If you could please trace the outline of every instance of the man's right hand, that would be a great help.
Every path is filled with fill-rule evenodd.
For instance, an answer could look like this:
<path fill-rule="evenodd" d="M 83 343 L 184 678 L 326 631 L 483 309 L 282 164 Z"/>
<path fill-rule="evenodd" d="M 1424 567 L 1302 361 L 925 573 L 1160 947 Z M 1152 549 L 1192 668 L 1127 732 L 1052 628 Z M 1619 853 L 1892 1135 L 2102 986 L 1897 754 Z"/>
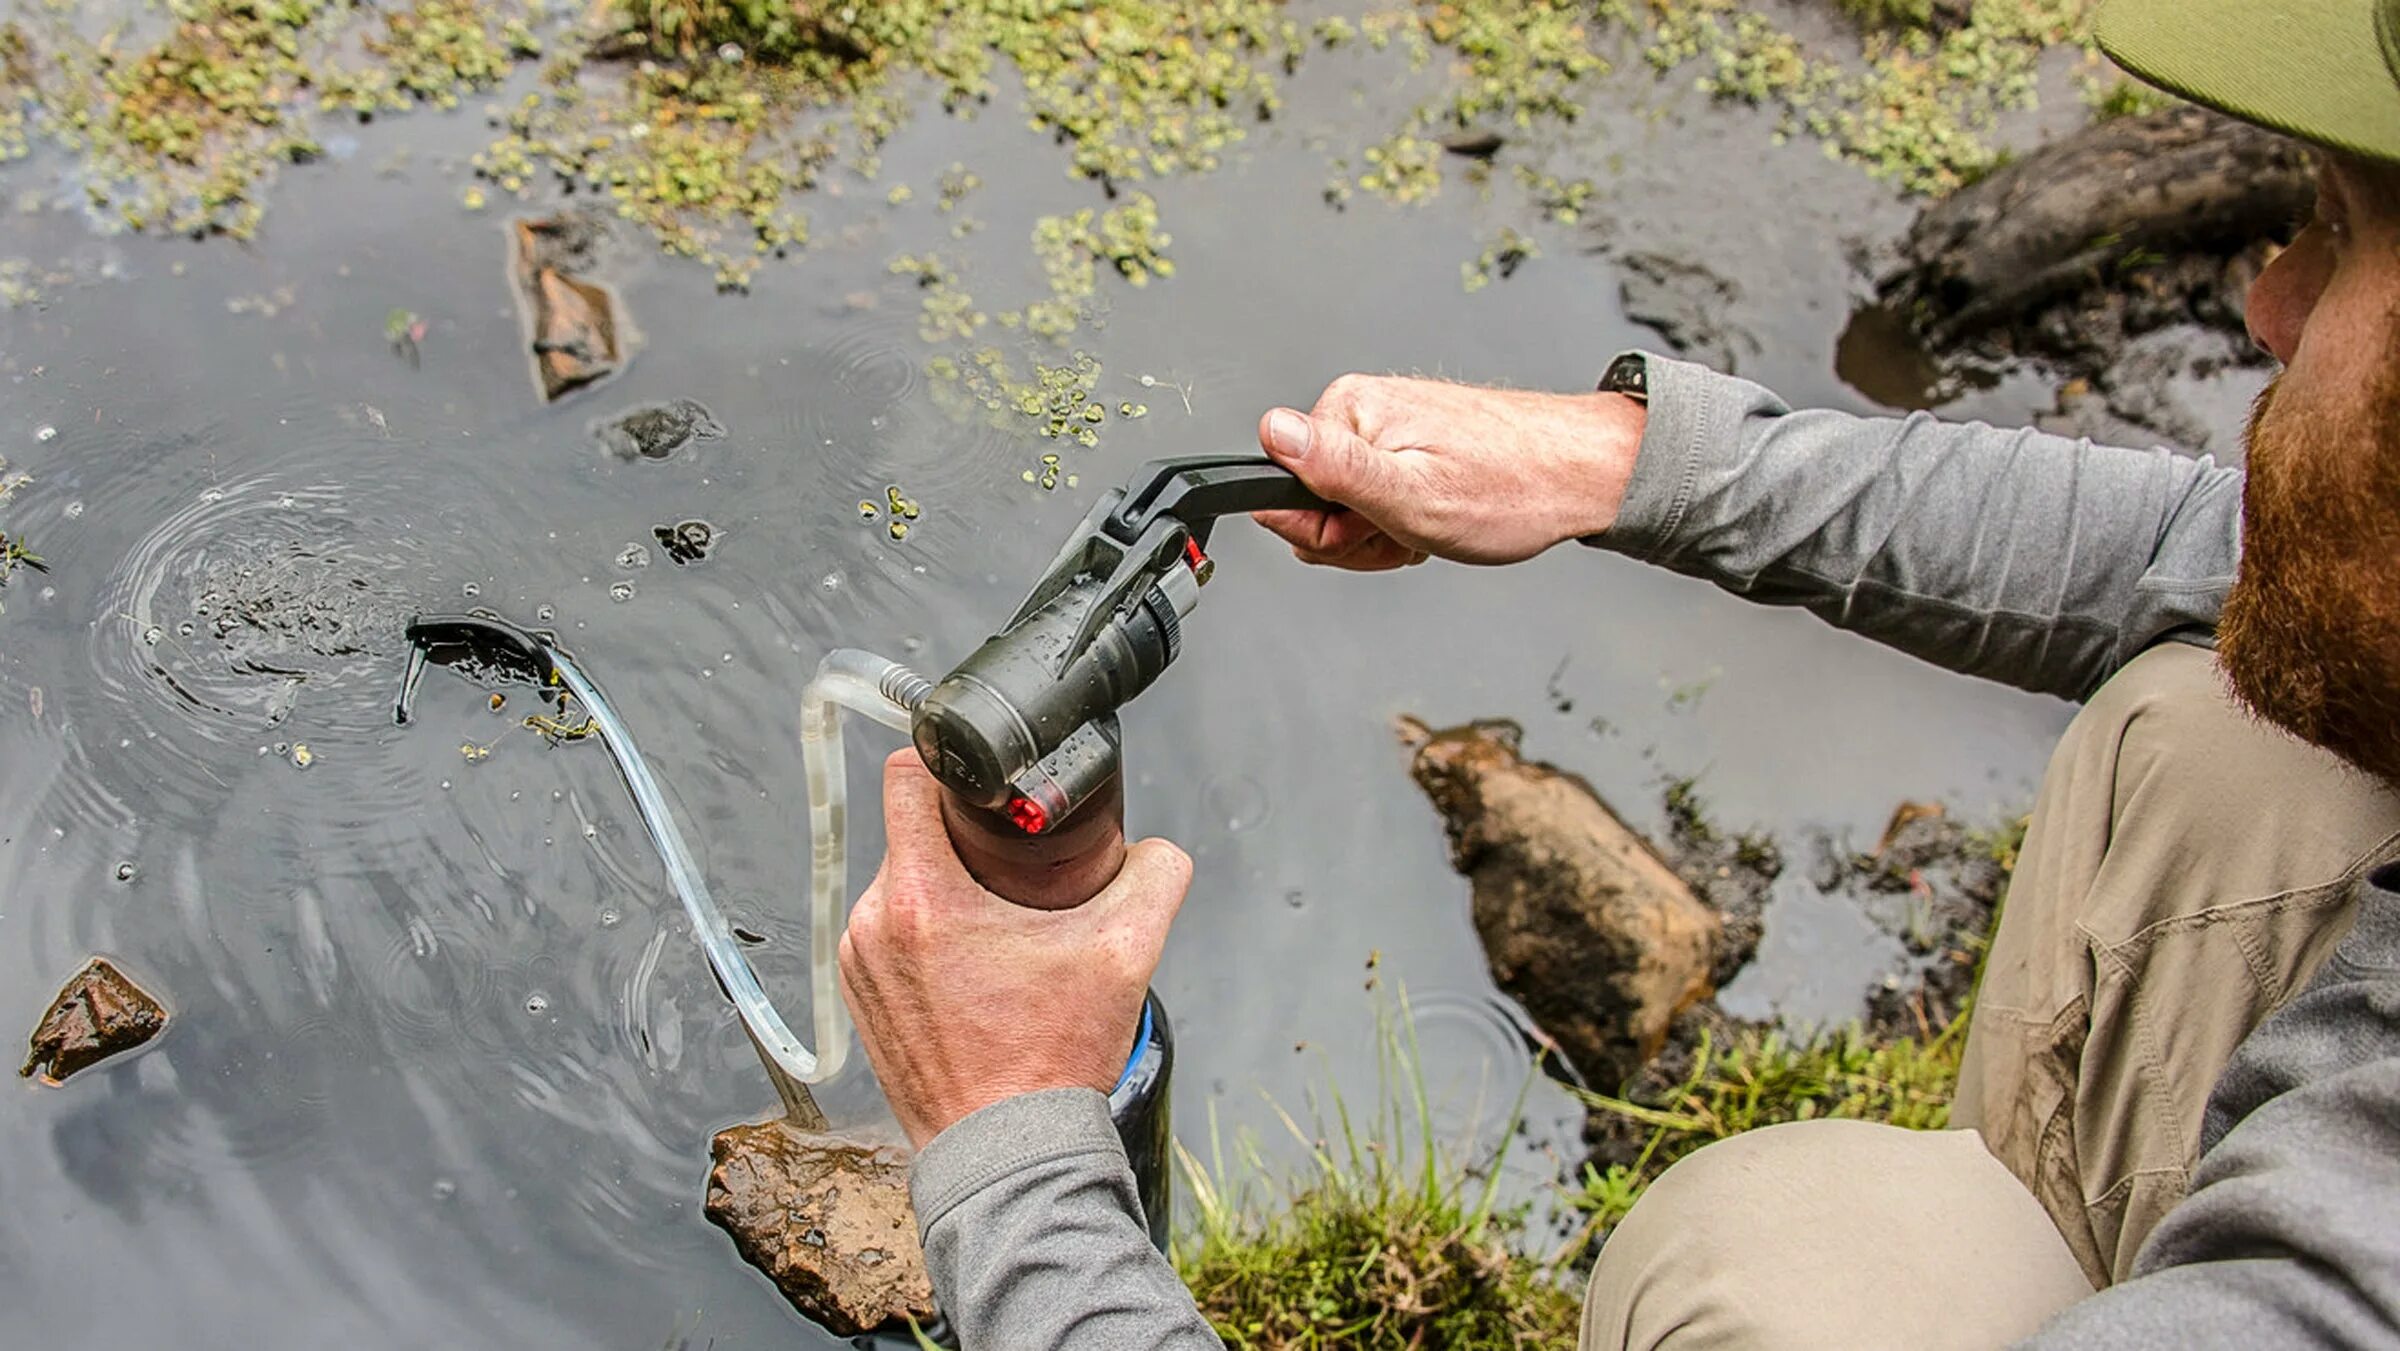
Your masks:
<path fill-rule="evenodd" d="M 1262 448 L 1338 509 L 1262 512 L 1255 519 L 1288 542 L 1303 561 L 1361 571 L 1387 571 L 1437 556 L 1465 563 L 1502 564 L 1529 558 L 1563 541 L 1606 531 L 1623 503 L 1645 427 L 1644 406 L 1619 394 L 1566 395 L 1485 388 L 1435 380 L 1351 374 L 1334 380 L 1307 415 L 1285 407 L 1269 411 L 1259 424 Z"/>

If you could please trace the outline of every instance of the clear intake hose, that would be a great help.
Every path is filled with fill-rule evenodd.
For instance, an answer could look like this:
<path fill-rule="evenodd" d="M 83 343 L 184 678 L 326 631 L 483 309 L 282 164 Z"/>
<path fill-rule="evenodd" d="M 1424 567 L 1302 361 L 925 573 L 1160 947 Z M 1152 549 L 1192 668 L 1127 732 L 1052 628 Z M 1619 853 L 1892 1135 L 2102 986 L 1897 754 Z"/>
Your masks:
<path fill-rule="evenodd" d="M 857 649 L 836 649 L 825 656 L 814 679 L 803 690 L 800 707 L 801 745 L 810 806 L 811 871 L 810 926 L 811 995 L 816 1049 L 813 1066 L 807 1071 L 786 1070 L 804 1083 L 821 1082 L 839 1072 L 847 1058 L 852 1027 L 839 988 L 838 951 L 847 916 L 846 817 L 846 771 L 840 715 L 845 708 L 906 734 L 912 714 L 932 688 L 932 682 L 901 665 Z"/>
<path fill-rule="evenodd" d="M 612 748 L 640 815 L 708 961 L 760 1051 L 783 1074 L 801 1083 L 820 1083 L 836 1074 L 846 1061 L 851 1028 L 838 985 L 838 945 L 846 918 L 845 785 L 838 712 L 845 706 L 905 732 L 911 710 L 932 685 L 897 664 L 848 648 L 830 653 L 802 697 L 802 744 L 811 804 L 812 863 L 811 974 L 815 1052 L 801 1042 L 774 1007 L 710 891 L 651 771 L 634 744 L 629 730 L 584 673 L 561 653 L 550 653 L 558 678 L 586 709 Z"/>

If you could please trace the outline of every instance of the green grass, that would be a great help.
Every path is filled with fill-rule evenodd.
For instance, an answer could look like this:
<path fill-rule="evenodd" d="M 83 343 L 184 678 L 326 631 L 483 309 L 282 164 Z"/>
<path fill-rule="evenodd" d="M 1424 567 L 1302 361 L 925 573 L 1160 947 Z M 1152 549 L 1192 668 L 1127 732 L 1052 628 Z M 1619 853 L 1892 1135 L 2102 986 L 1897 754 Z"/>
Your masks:
<path fill-rule="evenodd" d="M 1932 0 L 1838 0 L 1839 7 L 1863 24 L 1876 28 L 1903 28 L 1922 29 L 1930 26 L 1934 18 Z"/>
<path fill-rule="evenodd" d="M 1503 1133 L 1500 1155 L 1476 1170 L 1482 1181 L 1445 1157 L 1435 1134 L 1404 994 L 1397 1023 L 1382 1026 L 1382 1102 L 1373 1117 L 1355 1118 L 1337 1093 L 1331 1097 L 1332 1120 L 1311 1133 L 1278 1108 L 1284 1124 L 1308 1153 L 1309 1166 L 1277 1185 L 1254 1141 L 1241 1142 L 1230 1165 L 1212 1118 L 1208 1164 L 1178 1142 L 1179 1161 L 1196 1204 L 1193 1229 L 1175 1246 L 1176 1267 L 1228 1347 L 1266 1349 L 1340 1347 L 1498 1351 L 1572 1345 L 1579 1316 L 1578 1283 L 1562 1281 L 1559 1265 L 1523 1252 L 1523 1213 L 1496 1209 L 1498 1182 L 1515 1113 Z"/>
<path fill-rule="evenodd" d="M 1704 1032 L 1688 1075 L 1672 1089 L 1652 1097 L 1618 1097 L 1578 1092 L 1590 1109 L 1648 1129 L 1648 1138 L 1636 1161 L 1602 1170 L 1587 1165 L 1574 1202 L 1591 1216 L 1569 1254 L 1622 1219 L 1649 1184 L 1677 1160 L 1706 1145 L 1759 1127 L 1816 1119 L 1856 1119 L 1928 1131 L 1946 1127 L 1964 1043 L 1965 1012 L 1928 1035 L 1877 1041 L 1855 1025 L 1815 1039 L 1796 1039 L 1774 1029 L 1743 1026 L 1722 1041 Z"/>

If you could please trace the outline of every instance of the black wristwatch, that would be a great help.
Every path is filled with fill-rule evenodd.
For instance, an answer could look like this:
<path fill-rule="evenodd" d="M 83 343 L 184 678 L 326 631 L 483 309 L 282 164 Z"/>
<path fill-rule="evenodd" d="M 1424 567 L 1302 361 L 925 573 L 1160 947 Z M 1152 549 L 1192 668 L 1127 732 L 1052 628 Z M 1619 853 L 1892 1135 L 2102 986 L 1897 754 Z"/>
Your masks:
<path fill-rule="evenodd" d="M 1606 370 L 1597 387 L 1598 392 L 1622 394 L 1646 405 L 1648 397 L 1648 374 L 1646 357 L 1639 353 L 1627 353 L 1617 357 Z"/>

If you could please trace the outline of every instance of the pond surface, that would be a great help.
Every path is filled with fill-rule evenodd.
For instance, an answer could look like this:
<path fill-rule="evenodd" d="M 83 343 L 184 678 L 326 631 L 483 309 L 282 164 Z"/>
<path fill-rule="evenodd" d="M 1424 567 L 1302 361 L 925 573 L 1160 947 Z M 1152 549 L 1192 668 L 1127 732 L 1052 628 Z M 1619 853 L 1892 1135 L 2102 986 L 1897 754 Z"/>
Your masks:
<path fill-rule="evenodd" d="M 1314 60 L 1222 173 L 1155 186 L 1179 270 L 1172 283 L 1106 290 L 1103 399 L 1144 399 L 1152 412 L 1065 456 L 1080 486 L 1043 493 L 1020 476 L 1056 445 L 954 421 L 937 409 L 898 252 L 947 238 L 936 215 L 886 207 L 880 184 L 814 203 L 818 244 L 738 298 L 628 242 L 612 275 L 642 337 L 620 379 L 543 407 L 506 283 L 506 215 L 458 210 L 459 163 L 490 136 L 475 115 L 415 115 L 353 130 L 331 161 L 285 173 L 256 247 L 96 236 L 59 211 L 0 218 L 0 253 L 77 261 L 92 280 L 0 317 L 0 455 L 34 477 L 0 519 L 49 561 L 0 595 L 0 1030 L 25 1029 L 88 953 L 107 953 L 169 1002 L 175 1022 L 157 1045 L 56 1088 L 0 1092 L 0 1278 L 27 1346 L 824 1346 L 700 1215 L 709 1134 L 776 1101 L 709 975 L 600 745 L 547 746 L 465 683 L 434 672 L 407 729 L 391 722 L 407 616 L 479 605 L 555 627 L 633 726 L 771 986 L 796 1010 L 805 998 L 804 791 L 794 721 L 798 689 L 826 648 L 854 644 L 939 671 L 1002 619 L 1097 492 L 1149 457 L 1248 449 L 1257 414 L 1355 368 L 1579 389 L 1622 347 L 1656 342 L 1620 312 L 1613 254 L 1668 245 L 1737 281 L 1759 376 L 1798 402 L 1872 408 L 1834 378 L 1834 348 L 1858 288 L 1847 250 L 1904 229 L 1909 208 L 1803 143 L 1771 149 L 1765 122 L 1630 75 L 1599 85 L 1586 124 L 1511 147 L 1598 176 L 1600 227 L 1528 227 L 1522 207 L 1456 185 L 1421 209 L 1324 205 L 1325 145 L 1379 139 L 1399 106 L 1365 57 Z M 1505 1116 L 1524 1057 L 1492 994 L 1435 816 L 1406 777 L 1392 718 L 1522 717 L 1528 752 L 1585 775 L 1637 825 L 1656 827 L 1660 784 L 1691 773 L 1725 822 L 1869 839 L 1902 796 L 1991 817 L 2025 803 L 2066 707 L 1966 682 L 1828 630 L 1596 552 L 1570 549 L 1503 574 L 1441 565 L 1380 579 L 1301 569 L 1247 525 L 1229 524 L 1181 662 L 1127 717 L 1131 827 L 1183 842 L 1199 874 L 1157 983 L 1181 1034 L 1174 1109 L 1187 1137 L 1256 1127 L 1329 1080 L 1371 1098 L 1376 1000 L 1407 987 L 1446 1130 Z M 955 160 L 983 175 L 985 232 L 943 248 L 995 276 L 1034 276 L 1023 240 L 1034 215 L 1099 199 L 1009 115 L 962 123 L 929 112 L 886 150 L 885 180 L 924 184 Z M 725 431 L 657 459 L 610 454 L 590 426 L 637 404 L 699 402 Z M 1529 1188 L 1576 1155 L 1573 1106 L 1540 1089 L 1516 1164 Z M 1474 295 L 1458 269 L 1502 223 L 1529 228 L 1544 254 Z M 836 1122 L 873 1123 L 882 1110 L 862 1058 L 823 1097 Z M 1975 395 L 1976 414 L 2025 419 L 2049 391 L 2020 380 Z M 895 485 L 923 507 L 905 542 L 858 512 Z M 706 556 L 678 566 L 653 532 L 696 520 L 712 528 Z M 413 366 L 385 337 L 395 307 L 426 321 Z M 853 794 L 866 794 L 883 734 L 855 733 Z M 881 842 L 869 809 L 854 815 L 860 883 Z"/>

